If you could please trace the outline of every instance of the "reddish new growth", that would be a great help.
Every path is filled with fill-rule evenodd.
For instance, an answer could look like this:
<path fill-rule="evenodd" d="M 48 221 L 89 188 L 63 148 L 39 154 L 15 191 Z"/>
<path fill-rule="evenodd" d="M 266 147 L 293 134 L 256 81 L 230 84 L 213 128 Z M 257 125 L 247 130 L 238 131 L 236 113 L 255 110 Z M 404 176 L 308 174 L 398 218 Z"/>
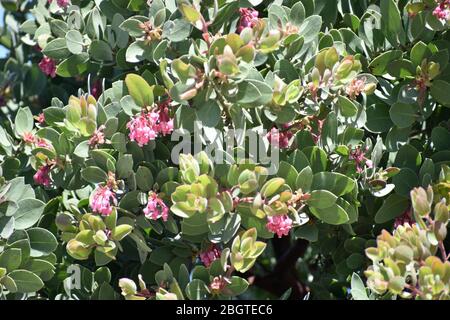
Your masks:
<path fill-rule="evenodd" d="M 212 263 L 214 261 L 220 258 L 221 256 L 221 252 L 215 244 L 212 244 L 208 249 L 200 253 L 200 258 L 203 264 L 207 267 L 209 267 Z"/>
<path fill-rule="evenodd" d="M 239 11 L 240 17 L 239 24 L 237 28 L 238 33 L 239 33 L 245 28 L 250 27 L 248 28 L 253 28 L 257 23 L 259 19 L 258 17 L 260 13 L 256 10 L 252 8 L 240 8 Z"/>
<path fill-rule="evenodd" d="M 268 224 L 267 222 L 266 226 L 269 231 L 273 233 L 276 233 L 279 238 L 283 236 L 288 236 L 289 232 L 292 227 L 292 219 L 290 219 L 287 214 L 283 215 L 267 216 Z"/>
<path fill-rule="evenodd" d="M 39 63 L 39 67 L 43 73 L 53 78 L 56 77 L 56 61 L 48 57 L 44 56 L 42 60 Z"/>
<path fill-rule="evenodd" d="M 350 159 L 355 161 L 357 172 L 359 173 L 363 172 L 365 165 L 368 169 L 373 167 L 373 162 L 365 157 L 365 152 L 367 152 L 368 148 L 364 151 L 360 146 L 357 146 L 356 148 L 351 151 L 349 157 Z"/>
<path fill-rule="evenodd" d="M 148 201 L 146 206 L 143 210 L 144 213 L 146 218 L 153 220 L 158 220 L 156 219 L 162 218 L 163 221 L 167 221 L 169 212 L 169 208 L 168 207 L 160 197 L 154 192 L 150 192 L 149 194 Z"/>
<path fill-rule="evenodd" d="M 102 93 L 102 82 L 100 80 L 96 80 L 92 86 L 91 89 L 91 94 L 94 98 L 98 99 Z"/>
<path fill-rule="evenodd" d="M 415 222 L 413 218 L 411 208 L 408 208 L 403 212 L 401 216 L 397 217 L 394 222 L 394 228 L 396 228 L 401 225 L 403 225 L 406 223 L 410 224 L 408 225 L 413 225 Z"/>

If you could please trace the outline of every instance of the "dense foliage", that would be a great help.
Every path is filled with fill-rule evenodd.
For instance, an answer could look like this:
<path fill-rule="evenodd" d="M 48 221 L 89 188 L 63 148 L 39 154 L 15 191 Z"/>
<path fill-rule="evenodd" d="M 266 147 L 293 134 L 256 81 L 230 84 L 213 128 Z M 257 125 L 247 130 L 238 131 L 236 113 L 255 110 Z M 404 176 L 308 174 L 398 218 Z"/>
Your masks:
<path fill-rule="evenodd" d="M 300 299 L 450 299 L 450 256 L 446 250 L 450 197 L 450 77 L 449 54 L 450 0 L 94 0 L 0 0 L 5 10 L 0 44 L 8 49 L 8 57 L 1 60 L 0 85 L 1 124 L 0 129 L 0 299 Z"/>

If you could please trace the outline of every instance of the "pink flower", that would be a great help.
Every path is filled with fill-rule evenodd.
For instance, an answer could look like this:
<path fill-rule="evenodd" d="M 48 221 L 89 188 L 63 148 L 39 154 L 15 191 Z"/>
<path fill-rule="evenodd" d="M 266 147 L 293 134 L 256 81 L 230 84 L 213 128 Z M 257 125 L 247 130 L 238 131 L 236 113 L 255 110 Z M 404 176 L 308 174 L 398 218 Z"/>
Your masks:
<path fill-rule="evenodd" d="M 25 132 L 22 137 L 23 141 L 28 144 L 31 144 L 35 142 L 35 135 L 34 137 L 33 133 L 29 132 Z"/>
<path fill-rule="evenodd" d="M 289 142 L 293 135 L 292 132 L 288 131 L 280 131 L 275 127 L 273 127 L 269 133 L 266 136 L 270 143 L 282 149 L 290 147 L 289 146 Z"/>
<path fill-rule="evenodd" d="M 105 136 L 103 130 L 106 128 L 104 127 L 106 126 L 102 125 L 97 129 L 96 129 L 91 137 L 88 142 L 88 144 L 92 147 L 96 147 L 97 145 L 101 145 L 105 143 Z"/>
<path fill-rule="evenodd" d="M 349 85 L 347 86 L 346 91 L 347 95 L 352 99 L 354 99 L 361 94 L 362 91 L 363 93 L 365 86 L 365 80 L 363 79 L 353 79 Z"/>
<path fill-rule="evenodd" d="M 365 153 L 360 146 L 358 146 L 350 152 L 349 158 L 355 161 L 358 174 L 359 172 L 360 174 L 363 170 L 364 165 L 368 168 L 372 168 L 373 166 L 373 162 L 365 157 Z M 367 147 L 366 150 L 367 152 Z"/>
<path fill-rule="evenodd" d="M 44 139 L 42 138 L 38 138 L 35 142 L 35 143 L 37 147 L 46 148 L 52 148 L 52 145 Z"/>
<path fill-rule="evenodd" d="M 36 118 L 37 122 L 41 124 L 43 124 L 45 121 L 45 117 L 44 113 L 40 113 Z"/>
<path fill-rule="evenodd" d="M 173 119 L 170 118 L 169 114 L 169 110 L 168 106 L 170 102 L 170 100 L 167 101 L 159 105 L 159 129 L 160 133 L 164 136 L 171 133 L 173 130 Z"/>
<path fill-rule="evenodd" d="M 39 67 L 43 73 L 54 78 L 56 75 L 56 61 L 48 57 L 44 56 L 44 57 L 39 63 Z"/>
<path fill-rule="evenodd" d="M 221 256 L 221 252 L 217 247 L 216 245 L 212 244 L 207 250 L 200 253 L 200 258 L 203 264 L 207 267 L 209 267 L 212 263 L 214 261 L 220 258 Z"/>
<path fill-rule="evenodd" d="M 49 175 L 51 168 L 51 166 L 49 165 L 42 165 L 37 171 L 33 177 L 34 180 L 36 184 L 45 186 L 46 187 L 50 186 L 52 181 L 51 180 Z"/>
<path fill-rule="evenodd" d="M 252 8 L 241 8 L 239 9 L 240 17 L 239 24 L 237 30 L 240 33 L 243 29 L 247 27 L 252 28 L 255 26 L 259 19 L 258 20 L 259 13 L 258 11 Z"/>
<path fill-rule="evenodd" d="M 98 213 L 104 216 L 110 215 L 113 209 L 112 204 L 116 206 L 117 204 L 117 200 L 114 192 L 107 186 L 99 186 L 95 189 L 91 199 L 90 206 L 94 212 Z"/>
<path fill-rule="evenodd" d="M 450 0 L 446 0 L 438 2 L 438 6 L 434 9 L 433 14 L 435 17 L 441 20 L 446 21 L 450 19 Z"/>
<path fill-rule="evenodd" d="M 155 140 L 159 134 L 163 136 L 170 134 L 173 130 L 173 119 L 170 118 L 169 113 L 168 102 L 164 102 L 159 106 L 158 110 L 149 112 L 142 112 L 138 115 L 137 115 L 128 122 L 127 127 L 130 130 L 129 137 L 132 141 L 136 141 L 140 147 L 148 144 L 150 140 Z"/>
<path fill-rule="evenodd" d="M 410 224 L 411 225 L 415 223 L 415 222 L 412 215 L 411 208 L 408 208 L 408 209 L 404 211 L 402 215 L 396 218 L 394 222 L 394 228 L 398 228 L 397 227 L 406 223 Z"/>
<path fill-rule="evenodd" d="M 148 202 L 146 206 L 143 210 L 144 213 L 146 218 L 153 220 L 158 220 L 156 219 L 162 218 L 164 222 L 168 220 L 169 209 L 162 199 L 160 199 L 156 193 L 152 192 L 151 191 L 148 198 Z"/>
<path fill-rule="evenodd" d="M 62 8 L 65 8 L 70 5 L 70 0 L 56 0 L 58 6 Z M 53 0 L 48 0 L 48 3 L 52 3 Z"/>
<path fill-rule="evenodd" d="M 219 293 L 226 287 L 227 283 L 227 282 L 224 277 L 220 276 L 216 276 L 218 277 L 214 277 L 210 284 L 211 291 L 214 293 Z"/>
<path fill-rule="evenodd" d="M 156 138 L 158 131 L 157 120 L 159 117 L 155 112 L 147 113 L 143 112 L 136 116 L 128 122 L 127 127 L 130 130 L 129 137 L 132 141 L 136 141 L 140 147 L 148 144 L 150 140 L 154 140 Z"/>
<path fill-rule="evenodd" d="M 292 220 L 285 214 L 286 215 L 282 215 L 268 216 L 268 222 L 266 226 L 269 231 L 273 233 L 276 233 L 279 238 L 281 238 L 284 234 L 284 236 L 288 235 L 290 230 L 292 227 Z"/>

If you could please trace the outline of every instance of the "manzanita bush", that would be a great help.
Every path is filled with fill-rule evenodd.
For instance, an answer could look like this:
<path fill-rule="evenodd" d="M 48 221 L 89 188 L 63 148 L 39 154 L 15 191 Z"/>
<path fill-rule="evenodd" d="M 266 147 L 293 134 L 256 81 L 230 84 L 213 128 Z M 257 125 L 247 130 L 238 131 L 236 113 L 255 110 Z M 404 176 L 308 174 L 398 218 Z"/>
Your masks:
<path fill-rule="evenodd" d="M 5 10 L 0 43 L 9 50 L 6 58 L 1 60 L 0 87 L 1 124 L 0 129 L 0 299 L 300 299 L 450 299 L 450 268 L 447 233 L 450 199 L 450 2 L 446 0 L 49 0 L 0 0 Z"/>

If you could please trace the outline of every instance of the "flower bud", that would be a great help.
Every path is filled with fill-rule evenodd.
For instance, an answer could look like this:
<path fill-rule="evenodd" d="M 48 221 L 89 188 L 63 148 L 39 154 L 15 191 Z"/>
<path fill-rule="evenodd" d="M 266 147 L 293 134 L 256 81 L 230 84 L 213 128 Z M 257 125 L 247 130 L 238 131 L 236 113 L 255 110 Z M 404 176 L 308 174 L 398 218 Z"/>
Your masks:
<path fill-rule="evenodd" d="M 442 222 L 443 223 L 447 223 L 449 219 L 449 211 L 447 206 L 445 202 L 446 202 L 445 199 L 443 199 L 435 205 L 434 212 L 435 217 L 436 221 Z"/>
<path fill-rule="evenodd" d="M 428 65 L 428 75 L 430 80 L 434 79 L 434 78 L 440 74 L 440 67 L 439 63 L 431 62 Z"/>
<path fill-rule="evenodd" d="M 137 293 L 137 288 L 135 283 L 133 280 L 125 278 L 121 278 L 123 279 L 119 279 L 119 286 L 122 290 L 122 295 L 126 296 L 129 295 L 133 295 Z"/>
<path fill-rule="evenodd" d="M 338 52 L 337 52 L 336 48 L 332 47 L 327 50 L 324 58 L 325 66 L 330 69 L 332 69 L 337 62 L 338 62 L 339 58 Z"/>
<path fill-rule="evenodd" d="M 422 188 L 414 188 L 411 192 L 411 198 L 413 207 L 415 212 L 420 216 L 425 216 L 429 214 L 431 210 L 431 205 L 429 201 L 428 202 L 427 192 Z"/>
<path fill-rule="evenodd" d="M 367 95 L 372 95 L 375 91 L 377 87 L 378 86 L 374 83 L 369 83 L 365 85 L 364 89 L 364 93 Z"/>

